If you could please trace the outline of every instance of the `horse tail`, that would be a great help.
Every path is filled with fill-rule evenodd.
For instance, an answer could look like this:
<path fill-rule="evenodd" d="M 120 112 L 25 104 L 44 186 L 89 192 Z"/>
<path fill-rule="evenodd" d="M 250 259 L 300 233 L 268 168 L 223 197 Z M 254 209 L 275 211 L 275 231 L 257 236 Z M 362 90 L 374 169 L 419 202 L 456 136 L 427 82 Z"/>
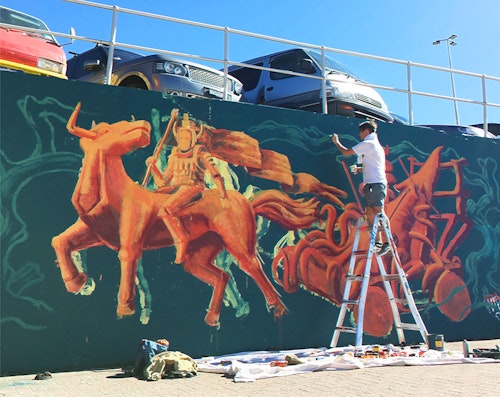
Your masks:
<path fill-rule="evenodd" d="M 316 198 L 308 199 L 293 199 L 284 192 L 277 190 L 265 190 L 257 193 L 249 200 L 252 206 L 256 215 L 260 215 L 269 220 L 277 223 L 284 228 L 288 230 L 305 229 L 310 228 L 313 223 L 319 220 L 319 202 Z"/>

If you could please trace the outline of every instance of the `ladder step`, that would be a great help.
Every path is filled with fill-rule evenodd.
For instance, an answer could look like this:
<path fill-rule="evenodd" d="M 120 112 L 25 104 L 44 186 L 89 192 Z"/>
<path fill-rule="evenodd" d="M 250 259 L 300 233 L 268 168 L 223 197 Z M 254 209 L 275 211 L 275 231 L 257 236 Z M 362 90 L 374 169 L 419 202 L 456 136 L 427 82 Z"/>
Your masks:
<path fill-rule="evenodd" d="M 397 274 L 388 274 L 383 276 L 383 280 L 388 281 L 401 281 L 400 276 Z"/>
<path fill-rule="evenodd" d="M 401 326 L 396 328 L 399 328 L 407 330 L 419 331 L 421 330 L 418 324 L 405 323 L 401 323 Z"/>
<path fill-rule="evenodd" d="M 407 305 L 408 303 L 407 299 L 403 298 L 394 298 L 394 302 L 398 303 L 402 305 Z"/>
<path fill-rule="evenodd" d="M 351 305 L 355 305 L 359 304 L 359 300 L 343 300 L 342 304 Z"/>
<path fill-rule="evenodd" d="M 366 250 L 356 250 L 358 251 L 354 251 L 353 254 L 354 255 L 367 255 L 368 253 L 368 251 Z"/>
<path fill-rule="evenodd" d="M 354 275 L 347 275 L 346 278 L 347 280 L 352 281 L 362 281 L 364 279 L 364 275 L 356 275 L 352 274 Z"/>
<path fill-rule="evenodd" d="M 356 328 L 352 327 L 348 327 L 340 326 L 341 327 L 337 327 L 337 331 L 338 329 L 340 332 L 353 333 L 357 333 Z"/>

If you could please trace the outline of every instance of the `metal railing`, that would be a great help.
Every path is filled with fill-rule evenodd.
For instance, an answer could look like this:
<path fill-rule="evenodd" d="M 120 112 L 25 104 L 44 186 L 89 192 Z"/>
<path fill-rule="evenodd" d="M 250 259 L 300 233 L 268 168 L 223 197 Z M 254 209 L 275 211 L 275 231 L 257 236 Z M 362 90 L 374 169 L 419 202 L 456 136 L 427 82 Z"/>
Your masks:
<path fill-rule="evenodd" d="M 111 27 L 109 40 L 94 39 L 74 34 L 67 34 L 56 32 L 48 32 L 55 36 L 109 46 L 109 50 L 106 74 L 106 82 L 110 83 L 112 74 L 114 48 L 118 47 L 128 49 L 175 56 L 187 58 L 219 64 L 223 64 L 224 78 L 224 98 L 227 98 L 227 83 L 228 69 L 229 65 L 243 66 L 254 69 L 265 70 L 304 77 L 322 80 L 322 111 L 327 114 L 327 104 L 325 56 L 327 52 L 357 57 L 394 64 L 406 66 L 406 87 L 394 87 L 365 83 L 358 83 L 376 89 L 406 94 L 408 102 L 408 117 L 410 126 L 414 124 L 413 108 L 413 97 L 418 96 L 440 99 L 470 104 L 481 105 L 483 110 L 483 127 L 485 134 L 488 129 L 488 107 L 500 109 L 500 103 L 488 102 L 486 92 L 486 82 L 500 82 L 500 77 L 491 76 L 454 69 L 397 59 L 344 50 L 274 37 L 236 29 L 182 19 L 146 12 L 98 3 L 85 0 L 64 0 L 68 2 L 112 11 Z M 119 13 L 127 14 L 176 23 L 210 30 L 223 32 L 224 38 L 223 46 L 224 54 L 223 59 L 202 56 L 143 46 L 129 44 L 116 41 L 117 29 L 117 18 Z M 283 70 L 267 68 L 235 61 L 229 59 L 229 35 L 237 35 L 316 50 L 321 53 L 323 73 L 321 77 L 304 74 Z M 480 101 L 472 99 L 438 94 L 412 89 L 412 71 L 416 68 L 437 71 L 477 78 L 481 80 L 482 99 Z M 30 31 L 42 33 L 36 29 L 22 28 Z"/>

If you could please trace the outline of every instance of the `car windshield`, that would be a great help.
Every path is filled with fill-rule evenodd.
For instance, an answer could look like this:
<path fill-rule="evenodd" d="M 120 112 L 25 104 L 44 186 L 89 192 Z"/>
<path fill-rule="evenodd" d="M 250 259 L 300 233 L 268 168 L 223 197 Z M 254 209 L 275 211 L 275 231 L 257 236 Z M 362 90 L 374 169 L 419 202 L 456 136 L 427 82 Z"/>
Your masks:
<path fill-rule="evenodd" d="M 352 77 L 357 78 L 353 72 L 349 70 L 346 66 L 330 57 L 325 55 L 325 64 L 326 68 L 332 71 L 347 75 Z M 314 51 L 306 50 L 314 59 L 318 64 L 321 68 L 322 62 L 322 58 L 321 54 Z"/>
<path fill-rule="evenodd" d="M 6 8 L 0 7 L 0 22 L 12 25 L 23 27 L 32 28 L 47 31 L 49 31 L 48 27 L 44 23 L 44 22 L 36 18 L 29 15 Z M 48 34 L 38 34 L 41 36 L 46 40 L 53 43 L 57 44 L 56 40 L 52 35 Z M 39 33 L 32 33 L 37 34 Z"/>

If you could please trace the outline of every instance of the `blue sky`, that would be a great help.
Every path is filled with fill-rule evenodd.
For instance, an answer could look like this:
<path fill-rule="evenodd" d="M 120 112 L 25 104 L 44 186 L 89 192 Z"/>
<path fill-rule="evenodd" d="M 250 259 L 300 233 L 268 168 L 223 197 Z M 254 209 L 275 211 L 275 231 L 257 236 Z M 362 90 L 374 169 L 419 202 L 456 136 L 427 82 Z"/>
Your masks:
<path fill-rule="evenodd" d="M 303 1 L 294 0 L 254 1 L 211 0 L 194 2 L 159 0 L 100 0 L 96 2 L 245 31 L 311 44 L 443 67 L 450 66 L 446 44 L 432 45 L 433 41 L 455 34 L 458 45 L 451 48 L 453 68 L 484 75 L 500 77 L 500 0 L 384 0 L 380 1 L 360 0 L 353 2 L 329 0 Z M 222 58 L 224 40 L 221 32 L 209 32 L 203 29 L 119 14 L 117 41 L 212 58 Z M 106 40 L 110 38 L 111 12 L 60 0 L 0 0 L 0 4 L 36 16 L 45 21 L 51 30 L 66 33 L 74 26 L 77 35 Z M 365 81 L 378 85 L 406 88 L 406 67 L 349 56 L 333 54 Z M 453 102 L 417 96 L 413 98 L 415 123 L 455 124 Z M 287 48 L 287 45 L 231 35 L 229 57 L 233 61 L 239 61 Z M 413 89 L 443 95 L 452 95 L 450 74 L 446 72 L 430 72 L 420 69 L 412 70 Z M 481 83 L 479 79 L 454 75 L 457 97 L 482 100 Z M 391 110 L 404 116 L 408 115 L 407 95 L 379 90 Z M 470 124 L 483 122 L 482 106 L 459 103 L 460 124 Z M 488 82 L 486 88 L 488 102 L 500 103 L 500 82 Z M 66 51 L 81 52 L 94 45 L 80 41 L 64 47 Z M 500 108 L 488 108 L 488 121 L 500 123 Z M 203 62 L 219 68 L 223 66 Z"/>

